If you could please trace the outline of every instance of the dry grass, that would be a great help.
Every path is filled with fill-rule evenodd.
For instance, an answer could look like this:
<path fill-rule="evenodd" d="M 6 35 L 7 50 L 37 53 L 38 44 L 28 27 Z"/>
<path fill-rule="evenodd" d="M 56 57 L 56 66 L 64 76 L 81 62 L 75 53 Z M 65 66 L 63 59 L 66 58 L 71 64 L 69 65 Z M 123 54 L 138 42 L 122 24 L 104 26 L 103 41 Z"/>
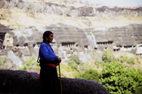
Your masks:
<path fill-rule="evenodd" d="M 73 18 L 69 17 L 64 17 L 60 15 L 49 14 L 45 13 L 36 13 L 36 14 L 32 11 L 27 11 L 26 13 L 23 11 L 19 9 L 15 8 L 9 10 L 0 9 L 3 10 L 4 10 L 4 12 L 0 13 L 3 14 L 5 18 L 4 20 L 0 20 L 0 24 L 2 24 L 9 27 L 13 29 L 17 29 L 18 27 L 18 29 L 23 28 L 30 26 L 37 26 L 41 27 L 46 26 L 50 24 L 53 24 L 62 22 L 62 23 L 71 25 L 81 27 L 86 27 L 83 23 L 82 24 L 80 19 L 74 20 Z M 5 12 L 6 10 L 6 12 L 9 11 L 10 13 L 5 14 Z"/>
<path fill-rule="evenodd" d="M 135 56 L 134 54 L 128 53 L 125 52 L 125 53 L 116 54 L 118 55 L 114 57 L 119 58 L 121 56 L 123 56 L 123 60 L 122 64 L 127 68 L 129 68 L 133 69 L 131 68 L 140 69 L 142 68 L 142 59 Z M 134 59 L 134 64 L 130 64 L 128 63 L 128 59 L 129 59 L 132 58 Z"/>
<path fill-rule="evenodd" d="M 87 62 L 86 65 L 88 68 L 89 69 L 93 69 L 99 71 L 97 72 L 101 72 L 103 69 L 101 65 L 97 65 L 98 61 L 97 63 L 95 60 L 91 60 Z"/>
<path fill-rule="evenodd" d="M 23 11 L 16 8 L 12 8 L 14 9 L 6 10 L 5 11 L 5 12 L 1 14 L 5 15 L 6 12 L 7 16 L 6 15 L 4 20 L 0 20 L 0 23 L 13 29 L 25 27 L 32 25 L 36 25 L 35 20 L 32 18 L 27 16 L 27 14 L 23 12 Z M 33 23 L 35 24 L 30 24 Z"/>
<path fill-rule="evenodd" d="M 132 65 L 125 62 L 126 63 L 123 63 L 125 66 L 132 69 L 133 68 L 137 69 L 141 69 L 142 67 L 142 60 L 140 58 L 139 62 L 134 62 L 136 63 Z"/>

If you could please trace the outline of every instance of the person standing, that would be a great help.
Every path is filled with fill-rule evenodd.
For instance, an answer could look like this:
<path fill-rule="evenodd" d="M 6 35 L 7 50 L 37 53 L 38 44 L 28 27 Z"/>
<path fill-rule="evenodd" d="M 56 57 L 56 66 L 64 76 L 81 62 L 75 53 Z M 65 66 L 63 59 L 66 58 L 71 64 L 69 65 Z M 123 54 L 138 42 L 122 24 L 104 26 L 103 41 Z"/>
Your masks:
<path fill-rule="evenodd" d="M 56 66 L 59 65 L 60 61 L 61 63 L 61 58 L 57 56 L 56 55 L 53 50 L 51 46 L 50 45 L 51 41 L 52 43 L 53 37 L 53 33 L 50 31 L 45 31 L 43 34 L 43 42 L 40 46 L 39 50 L 40 66 L 41 67 L 40 74 L 40 79 L 42 87 L 42 94 L 61 94 L 60 85 L 57 73 Z"/>

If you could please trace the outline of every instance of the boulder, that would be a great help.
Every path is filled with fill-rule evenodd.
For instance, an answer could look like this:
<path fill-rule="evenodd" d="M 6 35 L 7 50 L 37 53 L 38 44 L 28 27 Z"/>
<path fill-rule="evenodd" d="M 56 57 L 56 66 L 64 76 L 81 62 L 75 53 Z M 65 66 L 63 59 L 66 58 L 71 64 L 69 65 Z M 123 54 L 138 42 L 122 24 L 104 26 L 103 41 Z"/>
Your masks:
<path fill-rule="evenodd" d="M 0 93 L 20 94 L 41 94 L 41 85 L 39 81 L 38 80 L 39 75 L 37 73 L 29 72 L 21 70 L 0 70 Z M 97 82 L 96 81 L 92 81 L 83 79 L 77 79 L 65 78 L 61 78 L 62 82 L 62 86 L 63 94 L 110 94 L 104 87 Z"/>

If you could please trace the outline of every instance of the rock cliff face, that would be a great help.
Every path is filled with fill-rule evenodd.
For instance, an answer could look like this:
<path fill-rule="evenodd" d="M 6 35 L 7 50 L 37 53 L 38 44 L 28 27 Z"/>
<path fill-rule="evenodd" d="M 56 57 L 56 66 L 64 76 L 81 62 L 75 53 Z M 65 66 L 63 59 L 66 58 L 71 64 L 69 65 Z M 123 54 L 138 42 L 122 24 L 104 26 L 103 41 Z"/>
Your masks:
<path fill-rule="evenodd" d="M 41 94 L 41 86 L 39 81 L 38 83 L 38 79 L 39 75 L 36 73 L 29 73 L 25 71 L 22 71 L 18 70 L 20 71 L 4 70 L 0 70 L 0 93 L 4 93 L 25 94 Z M 110 94 L 104 87 L 97 82 L 93 81 L 86 80 L 82 79 L 74 79 L 66 78 L 62 78 L 62 84 L 63 94 Z"/>
<path fill-rule="evenodd" d="M 5 26 L 0 24 L 0 49 L 4 48 L 2 47 L 3 45 L 4 40 L 5 36 L 6 33 L 11 31 L 10 30 L 9 28 Z"/>
<path fill-rule="evenodd" d="M 15 47 L 18 47 L 18 49 L 13 49 L 14 53 L 20 58 L 22 59 L 22 61 L 31 56 L 34 56 L 36 59 L 38 56 L 38 48 L 39 46 L 42 42 L 42 35 L 44 31 L 49 30 L 53 32 L 54 34 L 54 39 L 52 44 L 51 44 L 56 54 L 60 56 L 64 60 L 68 60 L 69 56 L 72 54 L 76 54 L 80 55 L 80 59 L 82 57 L 81 54 L 84 53 L 85 57 L 88 58 L 86 61 L 94 56 L 92 53 L 92 51 L 96 51 L 98 50 L 103 51 L 103 49 L 109 48 L 113 51 L 123 51 L 130 52 L 134 54 L 135 54 L 137 47 L 137 45 L 141 45 L 142 43 L 142 25 L 140 24 L 133 24 L 121 27 L 114 27 L 106 29 L 102 29 L 98 30 L 93 28 L 91 29 L 84 29 L 78 28 L 74 26 L 67 25 L 60 23 L 56 24 L 54 24 L 43 27 L 45 28 L 29 27 L 28 28 L 21 30 L 23 31 L 18 30 L 14 30 L 10 33 L 12 33 L 14 37 L 13 42 Z"/>
<path fill-rule="evenodd" d="M 70 43 L 78 45 L 82 47 L 85 45 L 89 45 L 88 42 L 88 40 L 83 30 L 79 28 L 72 26 L 67 25 L 60 23 L 58 24 L 54 24 L 47 26 L 43 28 L 40 29 L 43 31 L 41 31 L 35 27 L 28 27 L 28 28 L 21 31 L 19 30 L 15 30 L 11 32 L 13 32 L 15 37 L 14 40 L 14 46 L 19 45 L 19 46 L 23 46 L 27 44 L 27 46 L 31 44 L 34 45 L 42 42 L 42 38 L 43 32 L 49 30 L 53 32 L 54 34 L 54 40 L 55 38 L 54 42 L 59 46 L 64 43 Z"/>
<path fill-rule="evenodd" d="M 106 47 L 107 49 L 108 47 L 113 49 L 114 45 L 115 46 L 121 49 L 123 47 L 127 49 L 128 48 L 135 48 L 137 44 L 142 44 L 142 25 L 140 24 L 131 24 L 131 25 L 120 27 L 109 28 L 108 30 L 94 30 L 92 31 L 95 37 L 99 48 L 101 49 Z"/>
<path fill-rule="evenodd" d="M 58 47 L 58 48 L 60 47 L 79 48 L 84 50 L 85 48 L 89 49 L 90 46 L 90 49 L 98 48 L 98 49 L 102 50 L 105 48 L 109 48 L 113 49 L 114 46 L 119 47 L 130 48 L 134 47 L 135 48 L 137 44 L 141 44 L 142 42 L 142 25 L 140 24 L 131 24 L 127 26 L 119 27 L 114 27 L 103 30 L 103 29 L 98 30 L 96 29 L 85 29 L 87 30 L 81 29 L 76 27 L 63 24 L 59 23 L 60 24 L 55 24 L 47 26 L 42 30 L 45 30 L 41 32 L 37 31 L 34 30 L 36 29 L 30 29 L 30 28 L 24 33 L 18 36 L 14 30 L 13 33 L 15 32 L 15 36 L 17 35 L 17 36 L 15 39 L 14 45 L 17 46 L 15 45 L 23 46 L 27 44 L 28 45 L 37 45 L 42 42 L 42 35 L 44 31 L 46 30 L 49 30 L 53 32 L 54 34 L 54 41 L 52 45 Z M 28 33 L 31 32 L 31 35 Z M 25 35 L 28 34 L 28 36 Z M 17 40 L 19 41 L 16 41 Z"/>

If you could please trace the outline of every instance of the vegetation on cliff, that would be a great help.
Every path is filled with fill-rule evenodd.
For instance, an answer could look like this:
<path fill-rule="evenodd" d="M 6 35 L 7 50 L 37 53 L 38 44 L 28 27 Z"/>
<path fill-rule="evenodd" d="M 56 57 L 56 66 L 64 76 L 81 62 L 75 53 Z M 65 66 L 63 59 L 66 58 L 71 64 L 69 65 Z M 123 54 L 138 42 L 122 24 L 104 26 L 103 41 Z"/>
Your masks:
<path fill-rule="evenodd" d="M 15 69 L 15 65 L 13 64 L 9 61 L 8 60 L 6 56 L 0 56 L 0 69 Z"/>

